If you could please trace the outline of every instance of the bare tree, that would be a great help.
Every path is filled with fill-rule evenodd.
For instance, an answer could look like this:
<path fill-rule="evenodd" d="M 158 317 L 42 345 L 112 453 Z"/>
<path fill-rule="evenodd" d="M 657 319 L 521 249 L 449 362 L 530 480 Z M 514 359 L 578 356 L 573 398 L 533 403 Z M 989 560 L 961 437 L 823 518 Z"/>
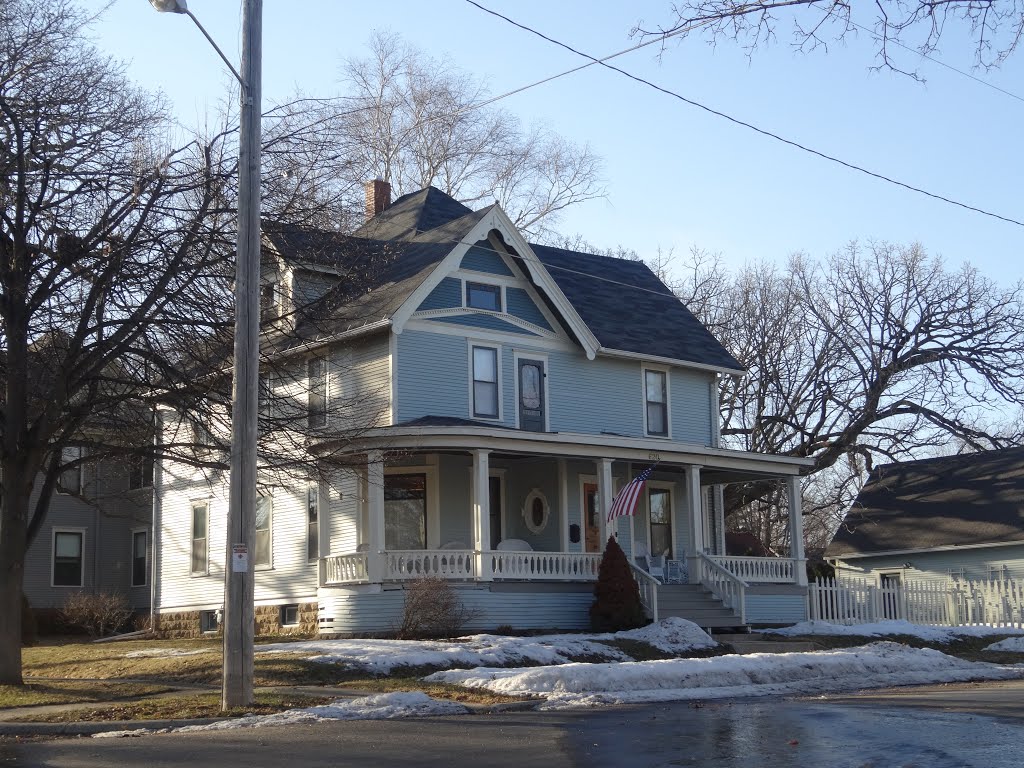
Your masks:
<path fill-rule="evenodd" d="M 779 33 L 789 35 L 793 46 L 801 50 L 824 48 L 862 32 L 874 37 L 878 66 L 917 76 L 912 72 L 904 70 L 894 57 L 894 47 L 910 48 L 924 54 L 932 53 L 944 38 L 959 34 L 972 41 L 976 65 L 987 68 L 998 66 L 1017 49 L 1024 34 L 1024 3 L 1018 0 L 887 0 L 862 4 L 832 0 L 764 0 L 760 2 L 741 2 L 737 0 L 683 0 L 672 5 L 671 22 L 659 28 L 636 28 L 640 34 L 701 34 L 712 43 L 724 39 L 734 40 L 751 52 L 774 41 Z"/>
<path fill-rule="evenodd" d="M 371 56 L 346 62 L 342 72 L 349 91 L 343 105 L 333 106 L 337 118 L 331 128 L 339 157 L 347 158 L 349 177 L 360 182 L 375 177 L 388 180 L 399 195 L 432 185 L 469 205 L 497 200 L 521 229 L 535 236 L 548 235 L 559 213 L 567 207 L 602 195 L 599 158 L 586 146 L 577 146 L 543 126 L 524 128 L 510 112 L 486 106 L 489 96 L 483 84 L 469 75 L 457 72 L 449 62 L 434 60 L 393 36 L 378 34 L 371 39 Z"/>
<path fill-rule="evenodd" d="M 952 272 L 918 245 L 853 244 L 821 263 L 797 255 L 783 268 L 758 263 L 731 274 L 701 252 L 678 287 L 688 305 L 750 372 L 743 378 L 724 378 L 721 389 L 723 442 L 746 450 L 810 458 L 815 461 L 809 517 L 820 511 L 822 530 L 833 530 L 836 516 L 855 496 L 864 473 L 878 460 L 897 460 L 944 449 L 953 440 L 977 451 L 1021 442 L 1023 434 L 1013 428 L 1014 415 L 1024 404 L 1024 286 L 1000 287 L 968 266 Z M 727 494 L 728 511 L 738 516 L 732 524 L 758 532 L 770 545 L 785 548 L 784 506 L 771 485 L 731 485 Z"/>

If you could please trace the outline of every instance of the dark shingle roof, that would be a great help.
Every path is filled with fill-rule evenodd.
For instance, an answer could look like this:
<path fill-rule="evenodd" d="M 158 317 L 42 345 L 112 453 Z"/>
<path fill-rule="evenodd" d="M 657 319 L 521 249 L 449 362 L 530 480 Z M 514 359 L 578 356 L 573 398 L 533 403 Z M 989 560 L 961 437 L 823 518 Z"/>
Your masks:
<path fill-rule="evenodd" d="M 1004 542 L 1024 541 L 1024 446 L 984 452 L 885 465 L 873 471 L 825 554 L 829 557 L 899 550 L 910 550 Z"/>
<path fill-rule="evenodd" d="M 401 196 L 382 212 L 354 232 L 355 237 L 383 240 L 410 239 L 421 233 L 429 231 L 474 212 L 471 209 L 434 187 L 428 187 L 422 190 Z"/>
<path fill-rule="evenodd" d="M 532 245 L 533 250 L 602 346 L 607 348 L 737 370 L 744 368 L 643 262 L 576 252 L 550 246 Z"/>

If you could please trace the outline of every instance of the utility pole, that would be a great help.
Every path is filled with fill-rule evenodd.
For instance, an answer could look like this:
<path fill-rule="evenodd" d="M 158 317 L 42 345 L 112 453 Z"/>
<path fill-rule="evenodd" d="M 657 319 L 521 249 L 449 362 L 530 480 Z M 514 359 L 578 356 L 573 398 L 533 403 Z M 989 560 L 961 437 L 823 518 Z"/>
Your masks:
<path fill-rule="evenodd" d="M 253 550 L 255 539 L 259 348 L 260 208 L 262 0 L 247 0 L 243 3 L 240 128 L 237 252 L 235 284 L 235 321 L 229 501 L 228 507 L 223 628 L 223 708 L 245 707 L 253 703 L 254 649 L 254 577 Z"/>

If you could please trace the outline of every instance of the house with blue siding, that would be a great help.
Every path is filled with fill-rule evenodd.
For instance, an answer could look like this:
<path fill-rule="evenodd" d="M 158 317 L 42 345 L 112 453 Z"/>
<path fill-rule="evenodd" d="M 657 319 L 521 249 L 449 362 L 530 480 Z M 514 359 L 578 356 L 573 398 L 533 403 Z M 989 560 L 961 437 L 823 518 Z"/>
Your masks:
<path fill-rule="evenodd" d="M 428 575 L 450 580 L 473 617 L 471 628 L 585 628 L 604 543 L 613 535 L 631 558 L 649 616 L 683 615 L 709 627 L 796 621 L 807 615 L 799 478 L 808 461 L 723 448 L 719 432 L 718 377 L 745 375 L 740 364 L 643 263 L 529 243 L 497 204 L 474 211 L 432 187 L 391 201 L 386 182 L 367 184 L 368 222 L 351 235 L 291 227 L 264 228 L 263 326 L 302 340 L 287 351 L 307 380 L 293 395 L 319 427 L 305 446 L 321 470 L 313 480 L 297 476 L 262 496 L 257 514 L 256 597 L 258 626 L 314 626 L 324 633 L 386 633 L 398 625 L 409 581 Z M 182 632 L 215 629 L 222 601 L 225 560 L 227 482 L 169 462 L 160 473 L 156 609 L 164 626 Z M 790 558 L 730 557 L 725 553 L 722 490 L 724 484 L 771 480 L 787 485 L 793 546 Z M 651 464 L 656 465 L 634 515 L 607 520 L 615 492 Z M 338 415 L 327 405 L 354 397 L 360 405 Z M 295 312 L 298 303 L 319 301 L 313 318 Z M 356 275 L 369 289 L 348 290 Z"/>
<path fill-rule="evenodd" d="M 874 469 L 824 554 L 837 566 L 837 575 L 867 577 L 888 585 L 912 581 L 999 581 L 1024 578 L 1024 446 L 883 465 Z"/>

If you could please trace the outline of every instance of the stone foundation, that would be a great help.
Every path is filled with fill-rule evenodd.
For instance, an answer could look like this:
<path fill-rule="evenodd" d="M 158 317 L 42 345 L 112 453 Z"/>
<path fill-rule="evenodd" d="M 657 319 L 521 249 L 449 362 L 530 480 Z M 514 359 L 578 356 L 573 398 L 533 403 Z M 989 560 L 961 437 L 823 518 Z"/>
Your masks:
<path fill-rule="evenodd" d="M 318 604 L 314 602 L 298 604 L 299 624 L 291 626 L 280 625 L 281 605 L 255 606 L 255 635 L 290 635 L 315 636 L 318 628 Z M 156 630 L 159 637 L 170 639 L 210 636 L 215 633 L 204 633 L 200 631 L 200 610 L 158 614 Z M 217 636 L 222 633 L 218 628 Z"/>

